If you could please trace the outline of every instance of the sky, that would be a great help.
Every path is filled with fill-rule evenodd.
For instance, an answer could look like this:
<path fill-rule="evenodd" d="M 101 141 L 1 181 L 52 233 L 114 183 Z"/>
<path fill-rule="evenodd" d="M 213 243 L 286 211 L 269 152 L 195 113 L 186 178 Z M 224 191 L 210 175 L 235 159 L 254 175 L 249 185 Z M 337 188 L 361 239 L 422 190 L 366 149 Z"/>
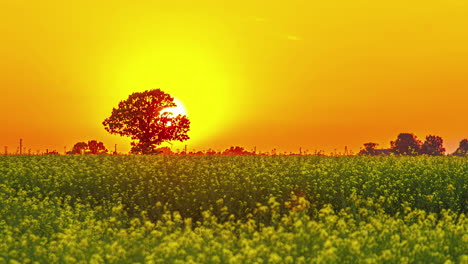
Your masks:
<path fill-rule="evenodd" d="M 201 1 L 114 0 L 110 1 L 0 0 L 0 147 L 8 146 L 10 152 L 15 152 L 22 137 L 24 147 L 33 152 L 51 150 L 62 152 L 80 141 L 100 140 L 112 151 L 116 143 L 119 153 L 130 150 L 130 139 L 108 134 L 101 123 L 118 104 L 132 93 L 159 88 L 173 96 L 183 103 L 191 123 L 190 140 L 182 143 L 162 144 L 177 150 L 187 145 L 189 150 L 224 149 L 238 145 L 250 150 L 288 152 L 308 151 L 343 152 L 345 146 L 356 153 L 365 142 L 375 142 L 385 149 L 402 132 L 414 133 L 422 140 L 429 134 L 443 137 L 445 146 L 450 151 L 454 151 L 462 139 L 468 137 L 468 2 L 463 0 L 413 0 L 372 1 L 368 0 L 290 1 Z"/>

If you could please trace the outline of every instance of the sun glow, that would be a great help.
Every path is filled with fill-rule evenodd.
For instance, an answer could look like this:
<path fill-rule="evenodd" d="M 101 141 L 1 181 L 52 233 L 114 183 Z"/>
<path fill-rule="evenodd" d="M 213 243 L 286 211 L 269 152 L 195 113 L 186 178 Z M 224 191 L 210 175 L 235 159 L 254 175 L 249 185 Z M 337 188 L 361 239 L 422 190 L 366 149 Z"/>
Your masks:
<path fill-rule="evenodd" d="M 187 115 L 187 112 L 183 104 L 178 99 L 174 99 L 174 103 L 176 104 L 176 107 L 167 108 L 162 111 L 162 113 L 169 113 L 173 115 L 174 116 L 183 115 Z"/>

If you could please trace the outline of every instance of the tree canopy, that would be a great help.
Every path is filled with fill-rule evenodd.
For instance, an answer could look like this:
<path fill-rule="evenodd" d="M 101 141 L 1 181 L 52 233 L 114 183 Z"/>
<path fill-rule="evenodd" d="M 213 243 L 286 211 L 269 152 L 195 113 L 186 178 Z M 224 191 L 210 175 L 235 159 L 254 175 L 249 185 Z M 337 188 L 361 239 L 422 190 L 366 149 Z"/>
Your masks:
<path fill-rule="evenodd" d="M 443 146 L 443 140 L 440 136 L 429 135 L 428 137 L 427 135 L 425 142 L 422 144 L 421 149 L 421 154 L 425 154 L 429 155 L 438 156 L 443 155 L 446 149 Z"/>
<path fill-rule="evenodd" d="M 88 149 L 91 155 L 92 154 L 103 154 L 108 152 L 107 148 L 104 146 L 103 142 L 99 142 L 95 140 L 90 140 L 92 141 L 88 141 Z"/>
<path fill-rule="evenodd" d="M 455 152 L 454 151 L 453 155 L 458 156 L 468 156 L 468 139 L 464 139 L 460 141 L 459 146 Z"/>
<path fill-rule="evenodd" d="M 391 147 L 387 149 L 376 149 L 377 143 L 369 142 L 364 144 L 364 149 L 360 149 L 359 155 L 388 155 L 392 154 L 401 155 L 425 155 L 440 156 L 445 155 L 446 150 L 443 146 L 443 141 L 442 137 L 433 135 L 427 135 L 423 144 L 413 133 L 400 133 L 395 141 L 390 142 Z M 460 141 L 460 146 L 457 151 L 454 155 L 462 155 L 464 149 L 468 150 L 468 139 Z"/>
<path fill-rule="evenodd" d="M 419 141 L 415 135 L 411 133 L 400 133 L 397 138 L 396 141 L 391 141 L 391 147 L 392 151 L 396 154 L 407 155 L 418 155 L 420 151 L 421 147 L 421 141 Z"/>
<path fill-rule="evenodd" d="M 148 154 L 159 153 L 156 149 L 157 146 L 166 141 L 184 141 L 189 139 L 188 132 L 190 128 L 190 122 L 186 115 L 179 115 L 175 116 L 168 112 L 162 111 L 168 108 L 175 107 L 174 98 L 168 94 L 159 89 L 154 89 L 148 91 L 132 93 L 126 100 L 120 102 L 117 108 L 113 108 L 111 116 L 102 121 L 105 128 L 109 133 L 124 136 L 129 136 L 133 140 L 131 152 L 137 154 Z"/>
<path fill-rule="evenodd" d="M 369 143 L 364 143 L 364 149 L 363 149 L 358 153 L 361 155 L 376 155 L 376 147 L 380 144 L 372 142 L 367 142 Z"/>
<path fill-rule="evenodd" d="M 89 143 L 83 142 L 79 142 L 74 145 L 71 151 L 67 152 L 67 154 L 106 154 L 108 151 L 103 142 L 99 142 L 96 140 L 91 140 L 87 142 Z"/>

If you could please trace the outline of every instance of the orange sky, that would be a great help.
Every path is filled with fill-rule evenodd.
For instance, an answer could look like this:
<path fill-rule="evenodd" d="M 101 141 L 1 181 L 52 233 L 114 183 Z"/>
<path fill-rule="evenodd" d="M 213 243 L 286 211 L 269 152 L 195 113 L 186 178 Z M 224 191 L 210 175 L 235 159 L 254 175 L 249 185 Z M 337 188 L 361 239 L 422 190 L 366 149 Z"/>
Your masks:
<path fill-rule="evenodd" d="M 414 0 L 372 1 L 368 0 L 292 1 L 208 1 L 159 1 L 155 0 L 111 1 L 0 0 L 0 146 L 9 146 L 9 151 L 16 151 L 19 138 L 23 138 L 25 147 L 33 151 L 71 148 L 75 142 L 96 139 L 104 142 L 109 149 L 118 144 L 119 151 L 129 151 L 129 139 L 107 134 L 101 123 L 118 103 L 134 92 L 160 88 L 184 102 L 192 122 L 191 140 L 186 142 L 190 149 L 225 149 L 234 144 L 267 152 L 275 148 L 281 151 L 298 151 L 299 147 L 311 150 L 342 151 L 345 145 L 356 152 L 363 143 L 373 141 L 386 148 L 399 132 L 413 132 L 421 139 L 430 134 L 442 136 L 448 149 L 453 152 L 461 139 L 468 137 L 468 2 L 462 0 L 426 1 Z M 173 149 L 182 148 L 185 143 L 174 144 Z"/>

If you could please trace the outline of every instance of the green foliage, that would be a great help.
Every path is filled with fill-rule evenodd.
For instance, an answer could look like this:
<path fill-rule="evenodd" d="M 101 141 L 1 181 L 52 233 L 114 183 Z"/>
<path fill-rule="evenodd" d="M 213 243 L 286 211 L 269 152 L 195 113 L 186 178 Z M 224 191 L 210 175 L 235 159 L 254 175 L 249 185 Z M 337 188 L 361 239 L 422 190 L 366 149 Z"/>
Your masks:
<path fill-rule="evenodd" d="M 151 263 L 412 263 L 443 263 L 447 261 L 465 263 L 468 259 L 468 242 L 466 213 L 468 162 L 464 157 L 353 157 L 175 156 L 0 156 L 0 263 L 26 263 L 34 261 L 41 263 L 126 263 L 130 262 Z"/>

